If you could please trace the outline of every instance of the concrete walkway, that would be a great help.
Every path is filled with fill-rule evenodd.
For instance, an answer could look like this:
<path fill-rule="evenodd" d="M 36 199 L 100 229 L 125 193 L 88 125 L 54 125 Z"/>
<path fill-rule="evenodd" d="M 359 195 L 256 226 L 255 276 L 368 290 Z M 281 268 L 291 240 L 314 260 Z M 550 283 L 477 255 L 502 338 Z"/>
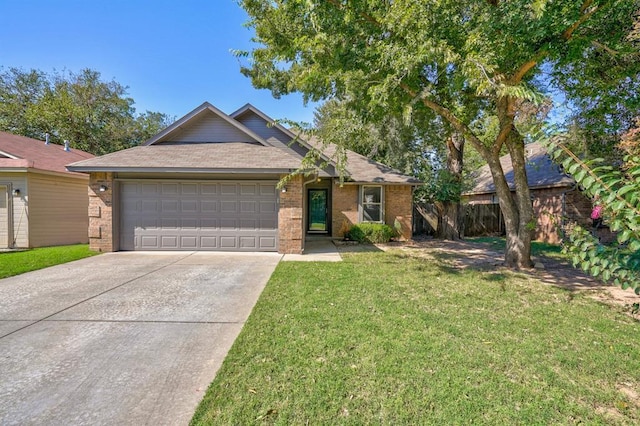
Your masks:
<path fill-rule="evenodd" d="M 281 257 L 277 254 L 239 254 L 192 252 L 130 253 L 107 254 L 0 280 L 0 425 L 186 425 L 240 330 Z"/>
<path fill-rule="evenodd" d="M 305 241 L 304 254 L 287 254 L 283 256 L 283 261 L 313 261 L 336 262 L 342 261 L 342 259 L 331 239 L 325 238 L 327 239 L 317 239 Z"/>

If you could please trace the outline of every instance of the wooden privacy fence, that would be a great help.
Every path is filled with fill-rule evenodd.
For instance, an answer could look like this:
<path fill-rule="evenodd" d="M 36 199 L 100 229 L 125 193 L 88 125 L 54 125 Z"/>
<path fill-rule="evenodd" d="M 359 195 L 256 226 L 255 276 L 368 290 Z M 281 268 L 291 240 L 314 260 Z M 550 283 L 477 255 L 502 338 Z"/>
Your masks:
<path fill-rule="evenodd" d="M 491 235 L 505 235 L 505 229 L 503 217 L 498 204 L 468 204 L 464 206 L 464 227 L 462 234 L 467 237 Z M 417 203 L 414 207 L 414 234 L 423 234 L 434 235 L 438 224 L 438 212 L 434 205 Z"/>

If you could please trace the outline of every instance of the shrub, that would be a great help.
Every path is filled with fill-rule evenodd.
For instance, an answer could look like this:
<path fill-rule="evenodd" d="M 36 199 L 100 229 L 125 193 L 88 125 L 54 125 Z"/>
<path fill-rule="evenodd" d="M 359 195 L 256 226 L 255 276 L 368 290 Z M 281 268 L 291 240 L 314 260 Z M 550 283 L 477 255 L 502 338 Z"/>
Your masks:
<path fill-rule="evenodd" d="M 393 228 L 385 224 L 373 223 L 361 223 L 352 226 L 349 232 L 349 236 L 352 240 L 360 242 L 379 243 L 383 243 L 387 242 L 396 235 L 396 234 Z"/>

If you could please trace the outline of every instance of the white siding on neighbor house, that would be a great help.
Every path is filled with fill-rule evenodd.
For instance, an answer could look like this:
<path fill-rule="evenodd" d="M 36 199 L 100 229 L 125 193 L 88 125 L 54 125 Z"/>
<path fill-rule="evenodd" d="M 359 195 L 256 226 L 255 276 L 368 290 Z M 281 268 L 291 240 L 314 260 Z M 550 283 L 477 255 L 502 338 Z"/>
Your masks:
<path fill-rule="evenodd" d="M 166 142 L 194 142 L 198 143 L 207 142 L 235 142 L 258 143 L 250 136 L 212 112 L 204 114 L 196 119 L 189 122 L 170 136 L 166 137 Z"/>
<path fill-rule="evenodd" d="M 9 220 L 9 201 L 8 195 L 10 192 L 8 185 L 0 185 L 0 248 L 5 248 L 9 247 L 9 229 L 10 225 Z"/>
<path fill-rule="evenodd" d="M 8 236 L 6 237 L 0 237 L 0 248 L 13 247 L 29 247 L 28 232 L 28 191 L 26 173 L 0 173 L 0 185 L 6 187 L 7 195 L 4 202 L 0 201 L 0 234 Z M 13 196 L 12 191 L 17 189 L 20 191 L 20 195 Z M 10 221 L 7 216 L 10 209 L 13 214 Z M 9 241 L 7 246 L 5 239 L 10 236 L 13 241 Z M 0 198 L 4 196 L 0 187 Z M 11 230 L 7 228 L 11 225 Z"/>
<path fill-rule="evenodd" d="M 30 173 L 28 178 L 30 194 L 29 219 L 30 247 L 36 247 L 82 243 L 88 243 L 88 206 L 89 202 L 88 191 L 88 179 L 57 176 L 51 175 Z"/>

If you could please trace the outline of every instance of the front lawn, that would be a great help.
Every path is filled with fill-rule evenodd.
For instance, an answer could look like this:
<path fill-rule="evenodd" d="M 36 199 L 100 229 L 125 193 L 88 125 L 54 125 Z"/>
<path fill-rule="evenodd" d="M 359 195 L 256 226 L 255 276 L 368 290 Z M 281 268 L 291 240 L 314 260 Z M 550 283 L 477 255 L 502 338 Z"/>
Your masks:
<path fill-rule="evenodd" d="M 533 256 L 544 256 L 558 258 L 566 258 L 566 256 L 562 254 L 562 246 L 559 244 L 554 244 L 537 241 L 531 241 L 531 252 Z M 504 237 L 472 237 L 464 239 L 465 241 L 482 244 L 487 246 L 492 250 L 500 252 L 504 252 L 506 244 L 506 241 Z"/>
<path fill-rule="evenodd" d="M 89 250 L 88 245 L 82 244 L 80 245 L 74 245 L 50 247 L 38 248 L 25 251 L 15 252 L 0 252 L 0 278 L 4 278 L 43 268 L 76 260 L 91 256 L 98 253 Z"/>
<path fill-rule="evenodd" d="M 417 255 L 399 251 L 347 254 L 343 263 L 284 262 L 280 263 L 193 418 L 192 424 L 523 424 L 638 424 L 640 420 L 640 328 L 638 322 L 614 308 L 542 283 L 527 275 L 498 270 L 484 272 L 458 269 L 427 254 Z"/>

